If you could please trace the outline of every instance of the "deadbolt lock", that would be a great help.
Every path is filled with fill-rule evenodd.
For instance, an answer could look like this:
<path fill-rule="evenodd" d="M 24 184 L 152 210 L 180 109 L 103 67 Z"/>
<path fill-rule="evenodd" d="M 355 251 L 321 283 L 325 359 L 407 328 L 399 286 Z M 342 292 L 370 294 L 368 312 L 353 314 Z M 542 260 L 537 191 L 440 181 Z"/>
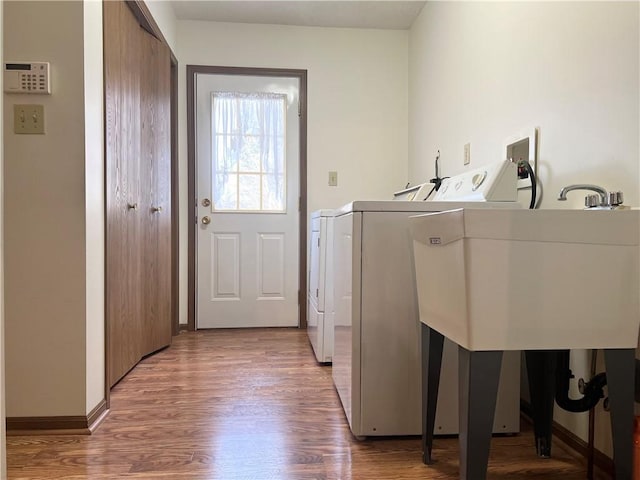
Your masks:
<path fill-rule="evenodd" d="M 202 216 L 202 224 L 206 225 L 210 224 L 211 220 L 208 216 L 204 216 L 203 218 Z"/>
<path fill-rule="evenodd" d="M 202 206 L 207 207 L 209 207 L 211 205 L 211 201 L 209 199 L 205 198 L 204 198 L 201 203 L 202 203 Z"/>

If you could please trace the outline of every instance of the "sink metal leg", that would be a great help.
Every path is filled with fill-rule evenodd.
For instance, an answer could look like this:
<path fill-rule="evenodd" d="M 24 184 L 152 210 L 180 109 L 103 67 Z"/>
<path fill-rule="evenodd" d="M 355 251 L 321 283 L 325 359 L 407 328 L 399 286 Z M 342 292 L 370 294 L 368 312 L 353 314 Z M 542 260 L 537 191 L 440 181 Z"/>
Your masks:
<path fill-rule="evenodd" d="M 527 350 L 525 354 L 527 373 L 530 393 L 531 413 L 534 427 L 536 450 L 539 457 L 549 458 L 551 454 L 553 414 L 556 382 L 557 356 L 555 351 L 541 351 Z"/>
<path fill-rule="evenodd" d="M 610 408 L 614 455 L 615 480 L 631 480 L 633 463 L 633 433 L 635 380 L 635 349 L 609 349 L 604 351 Z"/>
<path fill-rule="evenodd" d="M 443 335 L 424 324 L 421 324 L 422 356 L 422 425 L 423 429 L 422 436 L 423 464 L 432 464 L 431 452 L 432 453 L 436 411 L 442 361 L 444 336 Z"/>
<path fill-rule="evenodd" d="M 459 346 L 459 384 L 460 406 L 460 480 L 486 480 L 489 454 L 503 352 L 499 351 L 469 351 Z"/>

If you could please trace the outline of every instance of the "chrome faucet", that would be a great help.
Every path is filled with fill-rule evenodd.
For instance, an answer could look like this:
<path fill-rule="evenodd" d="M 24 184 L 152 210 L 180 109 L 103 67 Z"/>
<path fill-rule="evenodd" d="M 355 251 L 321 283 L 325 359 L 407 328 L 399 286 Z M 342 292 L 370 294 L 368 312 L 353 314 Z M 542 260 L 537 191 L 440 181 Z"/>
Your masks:
<path fill-rule="evenodd" d="M 563 201 L 567 200 L 566 194 L 573 190 L 587 190 L 596 192 L 598 195 L 592 194 L 585 196 L 585 205 L 586 209 L 590 209 L 607 210 L 611 209 L 624 208 L 622 205 L 624 200 L 622 191 L 608 192 L 603 188 L 596 185 L 584 184 L 576 184 L 567 186 L 561 189 L 558 196 L 558 200 Z"/>
<path fill-rule="evenodd" d="M 570 185 L 563 188 L 560 191 L 557 199 L 560 201 L 566 201 L 567 197 L 566 196 L 568 192 L 575 190 L 588 190 L 593 191 L 599 194 L 600 198 L 600 206 L 606 206 L 609 204 L 608 199 L 609 195 L 607 191 L 603 188 L 599 186 L 595 185 L 587 184 L 573 184 L 575 185 Z"/>

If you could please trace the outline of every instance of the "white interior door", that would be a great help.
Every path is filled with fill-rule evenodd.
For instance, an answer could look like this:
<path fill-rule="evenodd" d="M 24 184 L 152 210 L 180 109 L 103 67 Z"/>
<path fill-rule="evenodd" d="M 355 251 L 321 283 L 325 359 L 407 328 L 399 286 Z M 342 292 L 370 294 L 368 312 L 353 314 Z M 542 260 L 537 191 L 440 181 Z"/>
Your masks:
<path fill-rule="evenodd" d="M 198 74 L 196 80 L 196 148 L 198 217 L 196 258 L 197 278 L 197 297 L 196 328 L 298 326 L 299 250 L 299 79 L 293 78 Z"/>

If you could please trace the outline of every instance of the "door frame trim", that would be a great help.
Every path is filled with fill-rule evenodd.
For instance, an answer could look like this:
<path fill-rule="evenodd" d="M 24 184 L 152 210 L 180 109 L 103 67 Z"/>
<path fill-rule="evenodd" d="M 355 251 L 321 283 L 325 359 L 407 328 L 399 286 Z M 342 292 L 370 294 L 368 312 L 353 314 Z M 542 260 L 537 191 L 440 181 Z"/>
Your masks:
<path fill-rule="evenodd" d="M 295 69 L 240 67 L 196 65 L 186 65 L 187 85 L 187 138 L 188 154 L 187 158 L 188 170 L 188 199 L 187 203 L 188 239 L 188 319 L 187 328 L 191 331 L 195 330 L 196 294 L 196 234 L 197 212 L 196 173 L 195 116 L 195 83 L 197 74 L 253 76 L 299 78 L 300 123 L 299 188 L 299 286 L 298 301 L 299 319 L 298 328 L 306 328 L 307 280 L 306 276 L 307 264 L 306 246 L 307 240 L 307 84 L 307 70 Z"/>

